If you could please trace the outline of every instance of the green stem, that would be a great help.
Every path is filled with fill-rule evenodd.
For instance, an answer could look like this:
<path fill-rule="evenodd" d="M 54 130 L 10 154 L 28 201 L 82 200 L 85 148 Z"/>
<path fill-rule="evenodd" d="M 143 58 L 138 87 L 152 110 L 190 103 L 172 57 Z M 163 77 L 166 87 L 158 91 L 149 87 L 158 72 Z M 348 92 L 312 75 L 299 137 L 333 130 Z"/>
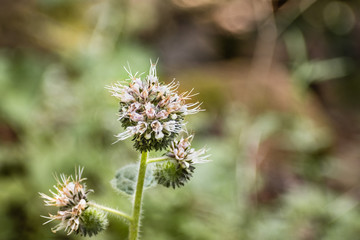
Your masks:
<path fill-rule="evenodd" d="M 147 164 L 151 163 L 164 161 L 169 160 L 171 159 L 168 157 L 159 157 L 157 158 L 152 158 L 147 161 Z"/>
<path fill-rule="evenodd" d="M 132 217 L 128 215 L 127 214 L 120 211 L 116 210 L 112 208 L 106 207 L 93 202 L 89 202 L 88 205 L 92 206 L 99 209 L 106 211 L 115 215 L 121 216 L 122 217 L 126 220 L 130 222 L 132 221 Z"/>
<path fill-rule="evenodd" d="M 133 206 L 132 216 L 132 220 L 130 224 L 129 235 L 129 240 L 137 240 L 138 238 L 141 210 L 142 202 L 142 198 L 144 183 L 145 176 L 147 163 L 148 152 L 142 152 L 141 157 L 139 168 L 138 177 L 135 195 Z"/>

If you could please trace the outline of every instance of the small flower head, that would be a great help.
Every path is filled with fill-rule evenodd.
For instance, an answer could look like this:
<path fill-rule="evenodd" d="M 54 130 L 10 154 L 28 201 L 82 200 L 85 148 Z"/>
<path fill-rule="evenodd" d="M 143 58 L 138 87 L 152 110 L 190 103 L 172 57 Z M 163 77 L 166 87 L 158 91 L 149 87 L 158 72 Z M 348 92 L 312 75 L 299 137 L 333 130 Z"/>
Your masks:
<path fill-rule="evenodd" d="M 60 179 L 56 176 L 57 183 L 54 187 L 56 191 L 49 190 L 52 195 L 53 196 L 49 196 L 43 193 L 40 193 L 40 196 L 45 199 L 45 206 L 54 206 L 62 208 L 67 208 L 74 207 L 81 203 L 87 202 L 87 194 L 93 190 L 86 190 L 86 185 L 82 182 L 87 179 L 81 177 L 84 168 L 79 168 L 74 177 L 70 176 L 68 177 L 63 174 L 60 175 Z"/>
<path fill-rule="evenodd" d="M 157 169 L 155 171 L 155 179 L 159 182 L 157 183 L 168 187 L 172 186 L 174 188 L 183 186 L 191 178 L 193 173 L 195 169 L 195 164 L 199 163 L 203 163 L 208 161 L 209 155 L 205 155 L 207 149 L 203 148 L 197 151 L 191 147 L 191 142 L 194 136 L 190 136 L 173 142 L 169 150 L 166 154 L 171 160 L 165 163 L 157 165 Z"/>
<path fill-rule="evenodd" d="M 205 148 L 195 151 L 195 149 L 191 147 L 191 142 L 193 138 L 193 135 L 191 135 L 186 138 L 182 138 L 173 142 L 172 143 L 169 150 L 166 154 L 168 157 L 177 161 L 181 167 L 186 169 L 189 166 L 193 164 L 200 163 L 204 163 L 209 161 L 208 159 L 210 155 L 205 155 L 205 154 L 207 150 Z"/>
<path fill-rule="evenodd" d="M 130 79 L 130 83 L 118 83 L 107 87 L 113 95 L 120 101 L 119 120 L 125 129 L 125 131 L 117 135 L 118 141 L 131 137 L 134 142 L 134 147 L 140 151 L 161 150 L 169 146 L 174 139 L 184 127 L 183 121 L 185 116 L 190 114 L 194 114 L 200 111 L 200 105 L 198 102 L 190 104 L 185 103 L 195 95 L 191 91 L 178 94 L 176 91 L 180 84 L 174 81 L 167 85 L 160 83 L 156 74 L 156 64 L 151 64 L 149 74 L 143 79 L 140 78 L 128 71 Z"/>
<path fill-rule="evenodd" d="M 75 177 L 71 176 L 67 176 L 63 174 L 60 175 L 60 179 L 56 176 L 57 183 L 54 187 L 55 191 L 50 190 L 51 196 L 47 195 L 43 193 L 39 193 L 44 200 L 46 206 L 55 206 L 59 208 L 56 215 L 51 214 L 43 217 L 49 219 L 45 224 L 57 220 L 61 221 L 52 230 L 54 233 L 60 230 L 64 229 L 68 234 L 68 235 L 74 232 L 84 235 L 84 229 L 87 229 L 85 224 L 83 220 L 88 207 L 88 203 L 87 196 L 89 192 L 92 192 L 92 190 L 86 190 L 86 186 L 83 182 L 87 179 L 81 177 L 84 168 L 80 168 L 75 172 Z"/>

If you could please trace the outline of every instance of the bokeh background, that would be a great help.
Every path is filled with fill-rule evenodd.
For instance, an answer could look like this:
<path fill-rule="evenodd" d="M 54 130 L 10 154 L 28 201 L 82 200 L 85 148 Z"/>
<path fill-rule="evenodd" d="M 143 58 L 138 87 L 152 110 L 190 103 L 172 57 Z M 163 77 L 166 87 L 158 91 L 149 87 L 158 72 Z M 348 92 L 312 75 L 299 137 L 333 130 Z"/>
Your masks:
<path fill-rule="evenodd" d="M 129 140 L 114 144 L 114 135 L 122 130 L 116 119 L 118 104 L 103 87 L 127 77 L 123 66 L 129 62 L 133 71 L 148 72 L 149 59 L 159 59 L 158 70 L 161 80 L 169 83 L 174 77 L 181 82 L 180 92 L 194 87 L 206 111 L 188 118 L 188 129 L 197 132 L 193 144 L 198 147 L 207 146 L 210 150 L 212 162 L 198 166 L 191 182 L 181 189 L 173 190 L 159 186 L 145 192 L 142 240 L 224 240 L 278 240 L 359 239 L 360 233 L 360 127 L 360 71 L 358 67 L 360 58 L 360 2 L 356 0 L 341 1 L 327 0 L 62 0 L 0 0 L 0 240 L 55 239 L 82 239 L 76 235 L 54 234 L 49 229 L 55 224 L 41 225 L 45 220 L 39 216 L 54 210 L 44 206 L 37 192 L 47 192 L 55 183 L 53 172 L 73 174 L 75 166 L 84 166 L 89 188 L 96 190 L 90 198 L 102 204 L 130 211 L 129 200 L 112 191 L 110 182 L 118 168 L 135 161 L 138 157 Z M 115 217 L 109 216 L 110 225 L 108 230 L 93 238 L 105 240 L 127 239 L 127 226 Z"/>

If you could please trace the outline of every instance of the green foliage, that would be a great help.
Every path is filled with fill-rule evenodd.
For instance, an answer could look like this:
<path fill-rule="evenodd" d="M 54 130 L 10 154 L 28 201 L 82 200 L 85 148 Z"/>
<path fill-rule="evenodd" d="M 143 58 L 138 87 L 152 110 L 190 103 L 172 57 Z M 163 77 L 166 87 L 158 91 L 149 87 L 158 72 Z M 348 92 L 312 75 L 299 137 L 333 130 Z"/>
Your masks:
<path fill-rule="evenodd" d="M 135 191 L 138 171 L 138 165 L 136 164 L 129 164 L 117 170 L 115 177 L 111 182 L 112 185 L 115 190 L 126 195 L 133 195 Z M 153 172 L 151 168 L 149 166 L 146 171 L 145 179 L 144 184 L 144 189 L 149 188 L 155 186 L 156 184 L 155 180 L 153 176 Z"/>
<path fill-rule="evenodd" d="M 255 233 L 254 239 L 263 239 L 267 240 L 278 239 L 323 239 L 327 240 L 338 239 L 350 239 L 357 238 L 356 235 L 359 234 L 360 228 L 358 222 L 360 219 L 360 213 L 356 206 L 356 202 L 346 196 L 335 197 L 331 191 L 309 185 L 293 190 L 284 196 L 282 205 L 274 211 L 263 211 L 262 216 L 258 218 L 250 231 Z"/>

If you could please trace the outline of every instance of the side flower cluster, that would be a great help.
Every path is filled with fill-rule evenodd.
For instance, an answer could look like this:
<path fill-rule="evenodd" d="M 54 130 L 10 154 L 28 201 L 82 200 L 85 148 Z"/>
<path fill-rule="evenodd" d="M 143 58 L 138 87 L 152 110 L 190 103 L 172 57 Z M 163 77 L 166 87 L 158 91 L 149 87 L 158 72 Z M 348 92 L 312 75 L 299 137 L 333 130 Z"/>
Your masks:
<path fill-rule="evenodd" d="M 61 174 L 60 179 L 56 176 L 57 183 L 54 187 L 56 191 L 49 190 L 52 195 L 51 197 L 43 193 L 39 193 L 44 200 L 46 206 L 54 206 L 59 208 L 56 215 L 51 214 L 42 217 L 49 219 L 44 225 L 55 220 L 59 220 L 61 222 L 52 229 L 54 233 L 63 229 L 70 235 L 72 232 L 83 235 L 91 235 L 96 233 L 106 227 L 107 223 L 103 221 L 102 227 L 93 228 L 89 229 L 84 223 L 87 217 L 88 202 L 87 197 L 88 193 L 93 191 L 91 190 L 86 190 L 86 185 L 82 182 L 87 179 L 81 177 L 84 168 L 79 168 L 74 177 Z M 97 216 L 103 218 L 105 218 L 100 213 L 91 217 Z"/>
<path fill-rule="evenodd" d="M 194 114 L 200 111 L 200 103 L 185 103 L 197 94 L 192 94 L 192 90 L 178 95 L 177 90 L 180 84 L 174 81 L 167 85 L 160 83 L 156 73 L 156 64 L 151 64 L 149 73 L 144 80 L 128 71 L 130 82 L 119 82 L 107 87 L 113 95 L 120 101 L 119 120 L 126 131 L 116 135 L 118 141 L 127 139 L 131 137 L 134 142 L 134 146 L 137 150 L 142 151 L 161 150 L 168 147 L 184 126 L 184 117 L 190 114 Z"/>
<path fill-rule="evenodd" d="M 182 138 L 179 140 L 173 142 L 169 150 L 165 155 L 171 160 L 162 164 L 158 164 L 154 174 L 156 179 L 158 183 L 168 187 L 172 186 L 174 188 L 183 186 L 191 178 L 195 168 L 195 164 L 208 162 L 209 155 L 205 155 L 207 150 L 205 148 L 195 151 L 195 149 L 191 147 L 191 142 L 193 138 L 193 135 L 191 135 L 186 138 Z"/>

